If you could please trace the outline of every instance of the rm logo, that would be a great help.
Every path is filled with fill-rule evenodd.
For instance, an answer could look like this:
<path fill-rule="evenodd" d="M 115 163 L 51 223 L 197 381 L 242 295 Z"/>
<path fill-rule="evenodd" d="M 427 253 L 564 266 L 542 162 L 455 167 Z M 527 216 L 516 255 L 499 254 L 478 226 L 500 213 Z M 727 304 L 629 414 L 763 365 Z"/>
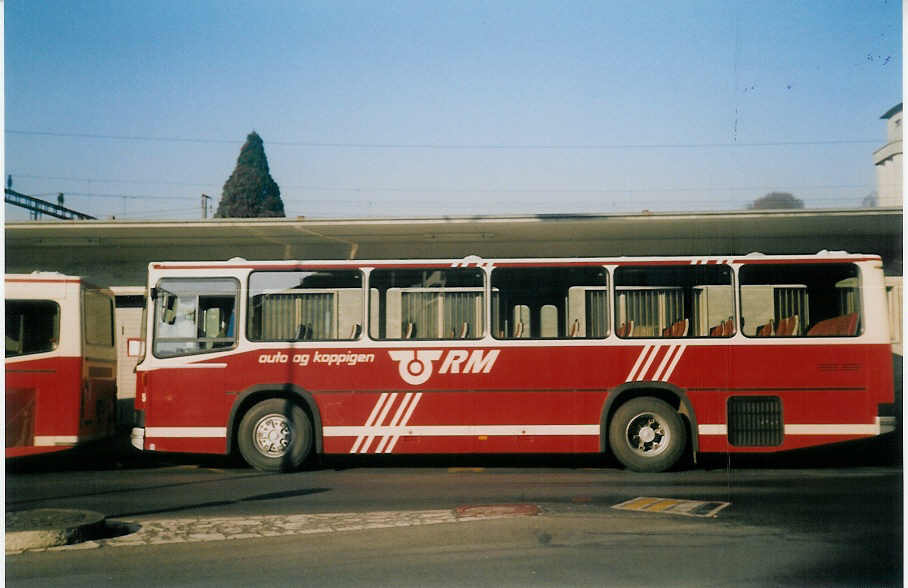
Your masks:
<path fill-rule="evenodd" d="M 438 373 L 465 374 L 489 373 L 492 369 L 501 350 L 472 350 L 453 349 L 446 352 L 439 350 L 399 350 L 389 351 L 390 358 L 397 362 L 400 376 L 407 383 L 415 386 L 425 383 L 432 376 L 434 367 L 433 363 L 444 356 Z"/>

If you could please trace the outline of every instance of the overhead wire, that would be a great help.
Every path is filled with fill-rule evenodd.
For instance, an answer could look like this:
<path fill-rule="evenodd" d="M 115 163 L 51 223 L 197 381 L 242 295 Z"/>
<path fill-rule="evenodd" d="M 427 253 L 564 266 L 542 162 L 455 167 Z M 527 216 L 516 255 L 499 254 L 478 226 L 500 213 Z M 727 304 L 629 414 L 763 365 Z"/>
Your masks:
<path fill-rule="evenodd" d="M 267 144 L 278 146 L 291 146 L 312 148 L 393 149 L 462 150 L 597 150 L 620 149 L 691 149 L 773 147 L 860 144 L 877 143 L 879 139 L 821 139 L 821 140 L 741 142 L 671 143 L 626 143 L 604 144 L 525 144 L 491 143 L 487 144 L 423 143 L 361 142 L 338 142 L 287 140 L 269 140 Z M 15 129 L 5 129 L 5 133 L 14 135 L 147 142 L 205 143 L 214 144 L 242 144 L 241 140 L 213 138 L 172 137 L 158 137 L 142 135 L 119 135 L 88 133 L 72 133 Z"/>
<path fill-rule="evenodd" d="M 866 190 L 874 188 L 867 184 L 838 184 L 750 186 L 723 186 L 635 188 L 613 188 L 609 187 L 571 188 L 548 187 L 544 188 L 446 187 L 342 186 L 301 185 L 284 185 L 284 196 L 289 203 L 307 206 L 344 203 L 362 205 L 362 200 L 287 198 L 287 191 L 320 192 L 346 192 L 362 194 L 400 193 L 503 194 L 547 194 L 634 195 L 652 193 L 684 193 L 760 191 L 765 190 L 807 192 L 821 190 Z M 269 141 L 269 145 L 309 147 L 372 149 L 534 150 L 678 149 L 696 149 L 866 144 L 879 143 L 877 139 L 830 139 L 830 140 L 709 143 L 627 143 L 605 144 L 492 144 L 412 143 L 356 143 L 297 141 Z M 87 133 L 71 133 L 14 129 L 5 129 L 6 134 L 126 141 L 237 144 L 241 141 L 215 138 L 165 137 Z M 13 177 L 21 178 L 92 183 L 148 185 L 218 188 L 220 183 L 186 182 L 163 180 L 90 178 L 18 173 L 12 172 Z M 66 196 L 131 200 L 179 200 L 196 198 L 196 194 L 183 196 L 66 191 Z M 465 207 L 476 208 L 477 204 L 447 202 L 444 207 L 440 207 L 438 202 L 427 203 L 422 200 L 412 200 L 371 198 L 367 203 L 412 208 L 453 208 Z M 811 202 L 841 202 L 858 200 L 858 194 L 844 197 L 811 198 Z M 629 204 L 636 208 L 665 205 L 664 201 L 643 202 L 635 200 Z M 197 209 L 173 209 L 148 212 L 153 214 Z M 521 205 L 546 205 L 550 202 L 525 202 Z M 715 205 L 714 201 L 703 200 L 702 204 Z M 610 205 L 616 208 L 620 203 L 613 200 Z M 687 205 L 696 204 L 686 200 Z"/>

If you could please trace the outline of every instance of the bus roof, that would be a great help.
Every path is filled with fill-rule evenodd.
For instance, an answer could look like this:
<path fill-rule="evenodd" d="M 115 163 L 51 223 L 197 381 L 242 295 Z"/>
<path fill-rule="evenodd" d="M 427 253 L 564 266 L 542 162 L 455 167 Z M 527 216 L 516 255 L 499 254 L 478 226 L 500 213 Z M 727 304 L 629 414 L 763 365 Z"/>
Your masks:
<path fill-rule="evenodd" d="M 321 268 L 388 267 L 498 267 L 533 265 L 639 265 L 643 264 L 678 265 L 701 265 L 756 263 L 812 263 L 880 261 L 880 256 L 875 254 L 854 254 L 843 251 L 823 251 L 814 254 L 794 255 L 767 255 L 757 252 L 744 255 L 720 256 L 674 256 L 567 258 L 482 258 L 473 255 L 458 259 L 394 259 L 372 260 L 247 260 L 239 257 L 224 261 L 181 261 L 153 262 L 149 264 L 149 270 L 261 269 Z"/>

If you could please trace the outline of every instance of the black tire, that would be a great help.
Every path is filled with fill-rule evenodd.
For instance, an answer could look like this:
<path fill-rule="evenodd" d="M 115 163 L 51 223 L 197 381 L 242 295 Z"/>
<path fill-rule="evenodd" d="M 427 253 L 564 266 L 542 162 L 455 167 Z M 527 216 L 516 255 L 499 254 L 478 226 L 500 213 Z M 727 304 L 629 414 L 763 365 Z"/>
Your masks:
<path fill-rule="evenodd" d="M 609 447 L 617 459 L 629 469 L 639 472 L 660 472 L 668 470 L 677 463 L 682 456 L 687 446 L 687 429 L 682 419 L 675 409 L 662 400 L 651 397 L 637 397 L 623 404 L 616 410 L 609 424 Z"/>
<path fill-rule="evenodd" d="M 305 412 L 295 403 L 287 399 L 273 398 L 257 403 L 245 414 L 240 422 L 237 439 L 240 453 L 248 464 L 256 469 L 266 472 L 283 472 L 298 470 L 309 455 L 313 440 L 312 426 Z"/>

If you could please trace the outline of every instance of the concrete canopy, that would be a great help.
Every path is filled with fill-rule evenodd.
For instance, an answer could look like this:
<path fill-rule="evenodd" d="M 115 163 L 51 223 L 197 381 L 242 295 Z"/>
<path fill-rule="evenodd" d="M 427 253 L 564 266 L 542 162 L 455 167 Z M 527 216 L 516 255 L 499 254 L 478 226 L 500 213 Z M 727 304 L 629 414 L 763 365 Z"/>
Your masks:
<path fill-rule="evenodd" d="M 497 216 L 351 219 L 216 219 L 201 221 L 69 221 L 8 223 L 5 228 L 6 272 L 57 271 L 86 276 L 96 283 L 115 286 L 142 286 L 149 261 L 225 260 L 237 256 L 253 260 L 274 259 L 317 259 L 460 258 L 473 253 L 482 257 L 554 257 L 644 255 L 729 255 L 761 251 L 765 253 L 812 253 L 823 249 L 880 254 L 889 274 L 901 275 L 902 241 L 902 208 L 870 208 L 839 210 L 753 210 L 729 212 Z"/>

